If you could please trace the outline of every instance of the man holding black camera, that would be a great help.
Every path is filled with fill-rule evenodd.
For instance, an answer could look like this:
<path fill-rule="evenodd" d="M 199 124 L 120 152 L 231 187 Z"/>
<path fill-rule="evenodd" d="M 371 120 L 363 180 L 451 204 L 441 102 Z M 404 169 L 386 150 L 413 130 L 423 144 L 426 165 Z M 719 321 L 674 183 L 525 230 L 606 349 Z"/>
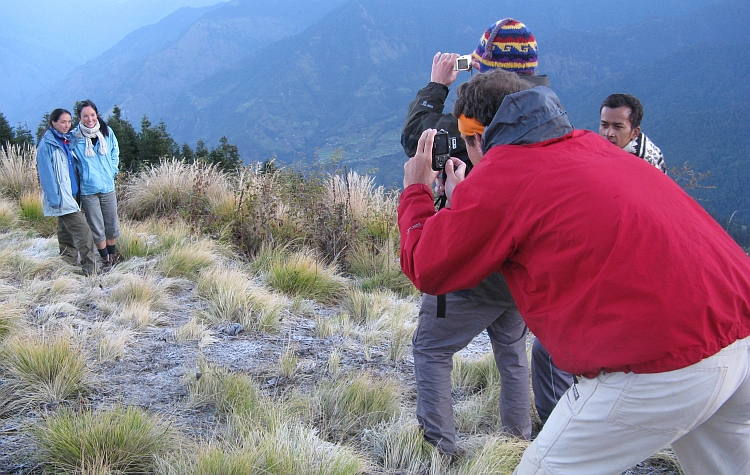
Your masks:
<path fill-rule="evenodd" d="M 515 475 L 618 474 L 670 444 L 686 474 L 736 475 L 750 470 L 750 258 L 699 204 L 655 167 L 608 143 L 592 131 L 573 130 L 556 96 L 548 88 L 534 87 L 501 70 L 478 76 L 460 87 L 454 109 L 463 136 L 481 135 L 482 162 L 461 182 L 461 162 L 453 158 L 445 165 L 446 191 L 452 207 L 435 214 L 430 188 L 439 174 L 430 168 L 434 130 L 426 130 L 420 138 L 415 156 L 404 165 L 404 186 L 398 210 L 402 269 L 420 290 L 437 294 L 472 286 L 493 272 L 502 271 L 527 324 L 563 370 L 580 376 L 557 405 L 541 432 L 525 451 Z"/>
<path fill-rule="evenodd" d="M 526 349 L 527 330 L 502 274 L 495 272 L 473 288 L 449 293 L 443 296 L 423 295 L 418 326 L 412 340 L 417 392 L 417 418 L 427 441 L 435 445 L 444 453 L 452 455 L 456 449 L 450 378 L 454 354 L 467 346 L 474 337 L 487 330 L 501 378 L 500 411 L 503 431 L 529 440 L 531 433 L 529 376 Z M 438 52 L 433 59 L 430 83 L 418 92 L 415 100 L 410 104 L 401 139 L 402 146 L 409 157 L 415 156 L 422 131 L 432 128 L 444 130 L 439 153 L 445 158 L 451 156 L 460 158 L 465 164 L 468 172 L 472 165 L 465 143 L 460 137 L 455 117 L 442 111 L 450 88 L 461 70 L 477 69 L 482 73 L 500 68 L 513 72 L 537 85 L 549 85 L 546 76 L 534 76 L 537 63 L 537 44 L 531 32 L 520 22 L 509 18 L 494 23 L 482 36 L 475 52 L 469 56 Z M 442 168 L 439 163 L 432 166 L 437 169 Z"/>

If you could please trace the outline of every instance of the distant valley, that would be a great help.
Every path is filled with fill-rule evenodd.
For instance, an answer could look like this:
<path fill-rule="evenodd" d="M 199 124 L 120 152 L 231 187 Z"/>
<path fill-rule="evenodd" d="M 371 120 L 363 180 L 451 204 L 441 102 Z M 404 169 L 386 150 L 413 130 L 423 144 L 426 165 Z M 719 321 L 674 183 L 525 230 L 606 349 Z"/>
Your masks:
<path fill-rule="evenodd" d="M 498 17 L 487 17 L 486 2 L 467 0 L 458 12 L 453 1 L 405 2 L 386 0 L 265 2 L 237 1 L 201 9 L 182 9 L 154 26 L 138 29 L 100 57 L 71 72 L 64 80 L 24 103 L 25 114 L 39 117 L 52 105 L 68 105 L 88 96 L 106 110 L 117 104 L 132 123 L 138 125 L 143 114 L 153 121 L 163 120 L 177 142 L 216 144 L 225 135 L 247 162 L 275 157 L 286 163 L 321 161 L 340 150 L 345 165 L 361 171 L 374 171 L 382 184 L 399 183 L 404 155 L 398 140 L 407 106 L 419 88 L 427 84 L 431 59 L 436 51 L 471 52 L 485 28 L 504 15 L 518 18 L 531 27 L 541 47 L 538 73 L 546 74 L 578 128 L 596 128 L 600 100 L 611 92 L 630 92 L 641 98 L 647 110 L 643 129 L 663 150 L 669 167 L 688 162 L 699 171 L 710 170 L 713 189 L 694 192 L 712 212 L 750 222 L 750 167 L 747 117 L 750 107 L 747 97 L 750 33 L 743 19 L 750 17 L 750 5 L 743 1 L 631 1 L 616 9 L 589 0 L 547 1 L 529 5 L 505 2 L 492 6 Z M 3 110 L 12 123 L 14 116 Z"/>

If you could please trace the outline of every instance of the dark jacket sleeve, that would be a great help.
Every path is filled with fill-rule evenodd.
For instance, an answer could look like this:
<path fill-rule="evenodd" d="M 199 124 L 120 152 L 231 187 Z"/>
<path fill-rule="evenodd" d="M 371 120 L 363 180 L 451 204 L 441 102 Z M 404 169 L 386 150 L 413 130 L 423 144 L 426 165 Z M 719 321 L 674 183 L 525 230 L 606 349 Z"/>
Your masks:
<path fill-rule="evenodd" d="M 410 103 L 409 108 L 401 136 L 401 144 L 407 156 L 411 157 L 415 155 L 419 138 L 424 130 L 431 128 L 440 130 L 441 129 L 448 131 L 449 135 L 457 138 L 457 148 L 450 154 L 465 161 L 468 160 L 465 145 L 458 130 L 457 121 L 452 115 L 443 113 L 446 99 L 450 88 L 440 83 L 430 82 L 427 86 L 419 90 L 414 101 Z"/>

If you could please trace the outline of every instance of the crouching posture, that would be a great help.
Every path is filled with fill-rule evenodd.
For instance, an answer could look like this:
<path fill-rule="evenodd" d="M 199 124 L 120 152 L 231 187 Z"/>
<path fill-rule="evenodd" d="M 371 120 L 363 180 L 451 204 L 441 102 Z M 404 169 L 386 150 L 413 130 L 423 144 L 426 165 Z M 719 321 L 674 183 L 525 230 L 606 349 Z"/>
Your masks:
<path fill-rule="evenodd" d="M 455 172 L 453 159 L 446 166 L 446 190 L 452 206 L 435 214 L 430 187 L 438 175 L 430 167 L 434 130 L 427 130 L 420 139 L 416 155 L 405 165 L 404 187 L 399 208 L 402 269 L 421 291 L 438 294 L 474 286 L 495 270 L 503 273 L 524 320 L 561 369 L 581 377 L 564 395 L 516 469 L 516 474 L 619 474 L 670 443 L 687 474 L 750 474 L 750 258 L 693 199 L 656 167 L 608 143 L 596 133 L 571 128 L 556 96 L 546 87 L 533 87 L 509 73 L 497 71 L 476 76 L 459 89 L 454 111 L 462 131 L 480 130 L 484 158 L 463 182 Z"/>

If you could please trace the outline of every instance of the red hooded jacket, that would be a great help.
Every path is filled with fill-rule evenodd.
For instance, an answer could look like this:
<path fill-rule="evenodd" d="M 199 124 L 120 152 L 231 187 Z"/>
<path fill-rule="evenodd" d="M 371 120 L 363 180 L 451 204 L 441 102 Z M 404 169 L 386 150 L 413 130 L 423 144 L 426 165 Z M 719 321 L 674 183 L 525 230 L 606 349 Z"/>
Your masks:
<path fill-rule="evenodd" d="M 614 146 L 593 132 L 576 130 L 562 137 L 528 145 L 498 145 L 491 148 L 467 179 L 456 187 L 450 207 L 435 213 L 430 189 L 423 185 L 411 185 L 403 191 L 398 211 L 401 236 L 401 268 L 424 293 L 437 294 L 473 287 L 495 270 L 503 272 L 519 309 L 529 327 L 563 370 L 592 377 L 603 371 L 664 372 L 689 366 L 750 334 L 750 258 L 716 222 L 673 181 L 650 164 Z"/>

